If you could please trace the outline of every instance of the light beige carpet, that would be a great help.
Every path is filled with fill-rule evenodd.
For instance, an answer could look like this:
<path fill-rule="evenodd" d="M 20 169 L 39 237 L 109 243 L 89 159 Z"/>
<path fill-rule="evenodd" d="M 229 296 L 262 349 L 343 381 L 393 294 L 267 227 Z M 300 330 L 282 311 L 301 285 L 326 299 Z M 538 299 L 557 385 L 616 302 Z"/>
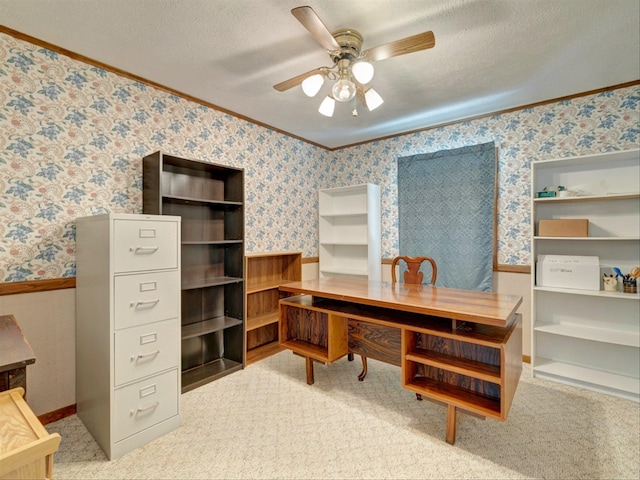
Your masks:
<path fill-rule="evenodd" d="M 507 421 L 483 420 L 462 413 L 458 415 L 456 444 L 452 446 L 445 442 L 445 407 L 426 401 L 416 401 L 414 394 L 400 387 L 400 368 L 370 360 L 369 373 L 364 383 L 357 380 L 361 362 L 341 360 L 333 365 L 316 365 L 314 386 L 305 385 L 305 360 L 286 351 L 224 378 L 182 395 L 182 427 L 114 461 L 108 461 L 76 415 L 48 425 L 48 431 L 61 433 L 62 445 L 55 456 L 54 477 L 60 479 L 180 479 L 185 478 L 214 479 L 353 479 L 454 478 L 637 479 L 640 475 L 640 406 L 635 402 L 530 377 L 530 367 L 526 365 Z"/>

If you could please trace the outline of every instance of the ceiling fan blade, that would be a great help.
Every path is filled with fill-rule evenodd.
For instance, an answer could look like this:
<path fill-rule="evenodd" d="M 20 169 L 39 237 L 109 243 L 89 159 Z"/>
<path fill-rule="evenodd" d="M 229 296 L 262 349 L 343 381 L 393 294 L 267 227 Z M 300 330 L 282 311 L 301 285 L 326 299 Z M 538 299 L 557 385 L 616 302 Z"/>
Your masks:
<path fill-rule="evenodd" d="M 302 83 L 306 78 L 311 76 L 315 74 L 326 74 L 327 68 L 325 67 L 320 67 L 308 72 L 299 75 L 284 81 L 280 83 L 273 86 L 273 88 L 281 92 L 285 91 L 298 85 Z"/>
<path fill-rule="evenodd" d="M 378 61 L 393 57 L 415 52 L 435 47 L 435 38 L 432 31 L 428 31 L 422 33 L 401 39 L 366 50 L 362 53 L 362 57 L 370 61 Z"/>
<path fill-rule="evenodd" d="M 311 34 L 322 47 L 329 51 L 339 50 L 340 46 L 333 37 L 331 33 L 324 24 L 311 7 L 307 6 L 302 6 L 291 9 L 291 12 L 298 20 Z"/>

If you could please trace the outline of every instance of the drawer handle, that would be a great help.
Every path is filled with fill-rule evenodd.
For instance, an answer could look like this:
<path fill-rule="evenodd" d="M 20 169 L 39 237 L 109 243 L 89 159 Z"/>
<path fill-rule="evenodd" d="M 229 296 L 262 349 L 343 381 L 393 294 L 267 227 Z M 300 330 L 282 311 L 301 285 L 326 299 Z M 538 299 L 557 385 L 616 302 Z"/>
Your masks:
<path fill-rule="evenodd" d="M 160 352 L 160 350 L 156 350 L 156 351 L 144 354 L 138 354 L 137 356 L 133 356 L 133 354 L 130 358 L 132 362 L 133 361 L 143 360 L 143 359 L 157 356 Z"/>
<path fill-rule="evenodd" d="M 144 301 L 130 302 L 130 307 L 132 308 L 145 307 L 152 307 L 159 303 L 159 299 L 154 299 L 156 300 Z"/>
<path fill-rule="evenodd" d="M 139 414 L 141 414 L 149 412 L 155 409 L 159 406 L 159 402 L 157 400 L 155 403 L 149 406 L 145 407 L 140 407 L 135 410 L 130 410 L 130 416 L 136 416 Z"/>
<path fill-rule="evenodd" d="M 130 252 L 134 252 L 134 254 L 139 254 L 137 253 L 144 254 L 150 254 L 156 252 L 159 248 L 159 246 L 151 247 L 137 246 L 139 247 L 130 247 L 129 250 Z"/>

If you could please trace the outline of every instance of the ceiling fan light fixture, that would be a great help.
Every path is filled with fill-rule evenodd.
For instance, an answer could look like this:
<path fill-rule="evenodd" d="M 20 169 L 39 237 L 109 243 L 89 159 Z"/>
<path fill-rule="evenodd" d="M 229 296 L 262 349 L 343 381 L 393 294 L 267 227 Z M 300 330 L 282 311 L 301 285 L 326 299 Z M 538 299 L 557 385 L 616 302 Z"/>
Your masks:
<path fill-rule="evenodd" d="M 314 74 L 314 75 L 307 77 L 301 84 L 303 92 L 310 97 L 314 97 L 318 93 L 324 82 L 324 77 L 320 74 Z"/>
<path fill-rule="evenodd" d="M 343 77 L 338 80 L 332 87 L 332 95 L 335 100 L 342 102 L 347 102 L 353 99 L 356 93 L 356 86 L 352 81 L 347 78 Z"/>
<path fill-rule="evenodd" d="M 372 79 L 374 75 L 374 68 L 372 64 L 368 62 L 364 61 L 359 61 L 354 63 L 351 69 L 353 75 L 358 82 L 363 85 L 369 83 Z"/>
<path fill-rule="evenodd" d="M 384 101 L 380 95 L 372 88 L 369 88 L 365 93 L 365 99 L 367 107 L 370 112 L 374 110 L 384 103 Z"/>
<path fill-rule="evenodd" d="M 321 114 L 328 117 L 332 117 L 334 112 L 335 106 L 335 101 L 332 97 L 328 95 L 323 101 L 320 106 L 318 110 Z"/>

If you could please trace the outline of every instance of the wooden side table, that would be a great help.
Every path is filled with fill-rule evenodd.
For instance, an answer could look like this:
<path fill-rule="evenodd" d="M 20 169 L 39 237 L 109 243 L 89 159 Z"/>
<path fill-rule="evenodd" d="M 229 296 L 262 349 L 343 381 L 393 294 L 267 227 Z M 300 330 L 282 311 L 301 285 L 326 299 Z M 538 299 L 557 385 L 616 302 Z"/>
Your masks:
<path fill-rule="evenodd" d="M 24 392 L 22 388 L 17 388 L 0 393 L 0 479 L 36 479 L 53 478 L 53 455 L 58 449 L 61 438 L 58 433 L 49 434 L 23 399 Z"/>
<path fill-rule="evenodd" d="M 0 318 L 0 391 L 8 390 L 13 388 L 20 387 L 26 392 L 26 366 L 35 363 L 35 356 L 21 329 L 18 325 L 13 315 L 2 315 Z"/>

